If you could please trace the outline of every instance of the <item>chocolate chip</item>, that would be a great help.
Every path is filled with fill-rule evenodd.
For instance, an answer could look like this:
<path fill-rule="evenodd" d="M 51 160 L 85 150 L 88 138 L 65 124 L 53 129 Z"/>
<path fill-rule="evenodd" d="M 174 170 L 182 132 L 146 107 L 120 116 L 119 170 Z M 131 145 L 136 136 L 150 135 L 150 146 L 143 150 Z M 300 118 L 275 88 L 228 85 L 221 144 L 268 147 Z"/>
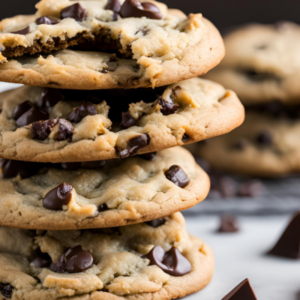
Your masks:
<path fill-rule="evenodd" d="M 18 176 L 19 174 L 24 180 L 24 178 L 28 178 L 36 174 L 39 170 L 41 166 L 41 164 L 28 162 L 20 161 L 2 159 L 2 172 L 3 178 L 13 178 Z"/>
<path fill-rule="evenodd" d="M 59 210 L 63 210 L 63 206 L 68 204 L 71 200 L 73 187 L 67 183 L 63 183 L 58 186 L 46 194 L 46 195 L 43 200 L 43 206 L 48 209 L 57 211 Z"/>
<path fill-rule="evenodd" d="M 189 134 L 188 136 L 185 132 L 182 138 L 182 142 L 185 143 L 189 142 L 190 140 Z"/>
<path fill-rule="evenodd" d="M 77 3 L 76 4 L 69 6 L 65 8 L 61 11 L 61 18 L 63 19 L 68 18 L 72 18 L 76 20 L 77 21 L 83 21 L 86 17 L 86 12 L 85 8 L 83 8 L 81 4 Z"/>
<path fill-rule="evenodd" d="M 3 283 L 0 283 L 0 291 L 3 296 L 8 299 L 11 299 L 12 298 L 13 290 L 14 289 L 12 285 Z"/>
<path fill-rule="evenodd" d="M 173 114 L 179 110 L 179 105 L 178 105 L 174 103 L 165 101 L 162 97 L 159 97 L 158 102 L 161 107 L 161 111 L 163 115 L 167 116 L 168 115 Z"/>
<path fill-rule="evenodd" d="M 264 185 L 259 181 L 255 180 L 251 180 L 242 184 L 239 188 L 237 194 L 240 197 L 257 197 L 262 195 L 265 189 L 264 190 Z"/>
<path fill-rule="evenodd" d="M 300 212 L 298 212 L 292 219 L 284 232 L 277 243 L 274 247 L 268 254 L 277 256 L 290 258 L 295 259 L 300 259 L 300 229 L 299 231 L 300 225 Z"/>
<path fill-rule="evenodd" d="M 70 122 L 64 119 L 59 119 L 58 126 L 58 134 L 56 138 L 54 138 L 58 141 L 62 141 L 67 139 L 73 136 L 74 128 Z"/>
<path fill-rule="evenodd" d="M 148 225 L 154 228 L 157 228 L 165 224 L 166 222 L 167 221 L 163 218 L 158 218 L 160 219 L 153 220 L 145 223 Z"/>
<path fill-rule="evenodd" d="M 179 250 L 174 247 L 173 247 L 167 252 L 164 251 L 160 246 L 156 246 L 144 257 L 150 260 L 150 265 L 156 265 L 160 268 L 165 272 L 173 276 L 182 276 L 189 273 L 192 270 L 190 262 L 179 252 Z"/>
<path fill-rule="evenodd" d="M 46 120 L 48 119 L 49 115 L 48 113 L 40 109 L 33 107 L 32 107 L 22 115 L 16 120 L 16 123 L 18 127 L 22 127 L 30 124 L 37 121 Z"/>
<path fill-rule="evenodd" d="M 61 163 L 61 165 L 62 169 L 72 171 L 79 169 L 81 167 L 81 163 L 79 162 L 75 162 L 73 163 Z"/>
<path fill-rule="evenodd" d="M 124 112 L 126 113 L 122 113 L 122 120 L 120 124 L 120 126 L 124 129 L 131 128 L 129 127 L 135 126 L 138 120 L 137 121 L 134 117 L 133 118 L 129 112 Z"/>
<path fill-rule="evenodd" d="M 34 122 L 31 127 L 31 134 L 33 139 L 42 140 L 46 140 L 53 129 L 57 124 L 59 121 L 59 119 L 57 118 L 55 119 L 51 119 L 46 121 L 42 121 Z"/>
<path fill-rule="evenodd" d="M 94 260 L 92 255 L 87 251 L 83 250 L 82 246 L 78 245 L 66 251 L 62 256 L 59 262 L 52 263 L 50 267 L 50 268 L 53 272 L 60 273 L 79 273 L 84 271 L 92 267 L 93 265 Z"/>
<path fill-rule="evenodd" d="M 182 188 L 184 188 L 188 185 L 190 181 L 185 173 L 181 168 L 181 167 L 174 165 L 175 166 L 171 166 L 170 169 L 165 172 L 165 177 L 176 185 Z"/>
<path fill-rule="evenodd" d="M 82 164 L 82 168 L 91 169 L 100 169 L 104 167 L 106 163 L 106 161 L 105 160 L 101 160 L 99 161 L 83 162 Z"/>
<path fill-rule="evenodd" d="M 118 68 L 119 64 L 117 61 L 110 61 L 106 62 L 107 67 L 108 67 L 107 71 L 109 72 L 113 72 Z"/>
<path fill-rule="evenodd" d="M 89 102 L 82 102 L 79 107 L 78 107 L 69 115 L 68 120 L 71 122 L 78 123 L 82 121 L 86 116 L 90 115 L 94 115 L 98 114 L 97 110 L 95 105 Z"/>
<path fill-rule="evenodd" d="M 158 7 L 152 3 L 146 2 L 141 3 L 140 1 L 136 0 L 126 0 L 123 4 L 120 11 L 121 16 L 125 18 L 133 17 L 142 18 L 140 17 L 145 17 L 151 19 L 162 19 L 163 17 Z"/>
<path fill-rule="evenodd" d="M 262 146 L 271 146 L 273 143 L 273 138 L 271 134 L 267 131 L 262 131 L 264 132 L 259 133 L 256 139 L 257 143 Z"/>
<path fill-rule="evenodd" d="M 239 225 L 237 219 L 233 216 L 225 216 L 221 218 L 221 223 L 218 232 L 221 233 L 234 233 L 239 231 Z"/>
<path fill-rule="evenodd" d="M 212 189 L 214 190 L 218 190 L 224 198 L 230 198 L 236 195 L 238 187 L 237 186 L 237 182 L 232 178 L 228 176 L 221 176 L 216 184 L 214 183 L 212 183 Z"/>
<path fill-rule="evenodd" d="M 153 153 L 148 153 L 140 155 L 139 157 L 140 157 L 145 160 L 149 161 L 153 160 L 156 156 L 157 155 L 156 152 L 151 152 Z"/>
<path fill-rule="evenodd" d="M 246 139 L 241 139 L 232 145 L 232 149 L 240 151 L 242 151 L 246 149 L 248 145 L 248 143 Z"/>
<path fill-rule="evenodd" d="M 14 120 L 16 120 L 16 121 L 25 113 L 30 110 L 33 106 L 33 105 L 30 101 L 26 101 L 22 103 L 15 107 L 17 108 L 14 109 L 13 116 Z"/>
<path fill-rule="evenodd" d="M 119 0 L 108 0 L 108 2 L 106 6 L 105 7 L 106 10 L 111 10 L 116 13 L 119 13 L 121 9 L 121 4 Z"/>
<path fill-rule="evenodd" d="M 106 203 L 102 204 L 98 207 L 98 212 L 103 212 L 108 210 L 109 209 Z"/>
<path fill-rule="evenodd" d="M 13 32 L 11 32 L 12 34 L 27 35 L 29 32 L 30 34 L 30 27 L 29 26 L 21 30 Z"/>
<path fill-rule="evenodd" d="M 247 300 L 257 300 L 257 299 L 253 290 L 248 279 L 246 279 L 242 282 L 236 287 L 228 294 L 224 297 L 223 296 L 222 300 L 242 300 L 240 299 Z"/>
<path fill-rule="evenodd" d="M 56 89 L 44 88 L 42 92 L 38 101 L 37 105 L 39 108 L 43 108 L 48 109 L 53 107 L 60 101 L 65 99 L 64 95 L 58 90 Z"/>
<path fill-rule="evenodd" d="M 37 25 L 41 25 L 43 24 L 50 25 L 54 25 L 60 23 L 56 20 L 52 19 L 45 16 L 43 16 L 39 18 L 35 21 Z"/>
<path fill-rule="evenodd" d="M 42 253 L 40 250 L 37 254 L 36 252 L 35 258 L 31 261 L 31 265 L 32 263 L 34 267 L 39 268 L 46 268 L 50 267 L 51 263 L 52 263 L 52 259 L 51 258 L 48 254 L 49 253 Z"/>

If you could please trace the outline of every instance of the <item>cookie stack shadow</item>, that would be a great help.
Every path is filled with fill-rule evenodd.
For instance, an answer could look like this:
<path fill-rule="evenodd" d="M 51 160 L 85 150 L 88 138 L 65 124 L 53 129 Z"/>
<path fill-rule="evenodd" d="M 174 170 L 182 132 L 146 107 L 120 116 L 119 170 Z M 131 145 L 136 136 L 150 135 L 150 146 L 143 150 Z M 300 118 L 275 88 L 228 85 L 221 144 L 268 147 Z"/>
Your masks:
<path fill-rule="evenodd" d="M 244 109 L 235 93 L 213 82 L 195 77 L 205 73 L 218 64 L 224 55 L 223 42 L 216 28 L 200 14 L 186 16 L 180 11 L 168 9 L 165 5 L 157 2 L 120 1 L 86 1 L 82 2 L 42 0 L 37 6 L 37 13 L 33 16 L 19 16 L 1 21 L 0 45 L 1 49 L 0 80 L 26 84 L 19 88 L 0 94 L 0 151 L 1 161 L 0 194 L 1 198 L 0 229 L 0 299 L 44 300 L 69 299 L 95 300 L 114 299 L 176 299 L 200 290 L 210 282 L 214 271 L 214 259 L 212 251 L 203 241 L 186 233 L 184 217 L 179 212 L 193 206 L 205 199 L 209 191 L 210 183 L 208 176 L 196 163 L 192 155 L 180 146 L 227 133 L 241 124 L 244 118 Z"/>

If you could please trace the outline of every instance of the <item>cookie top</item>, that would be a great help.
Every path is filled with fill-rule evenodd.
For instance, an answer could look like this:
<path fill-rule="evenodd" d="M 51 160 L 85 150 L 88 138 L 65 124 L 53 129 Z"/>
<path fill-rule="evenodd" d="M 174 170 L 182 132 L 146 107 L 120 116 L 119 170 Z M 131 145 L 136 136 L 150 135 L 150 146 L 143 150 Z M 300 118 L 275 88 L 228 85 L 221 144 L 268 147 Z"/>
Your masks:
<path fill-rule="evenodd" d="M 275 117 L 264 113 L 254 112 L 249 112 L 246 117 L 246 121 L 242 126 L 231 133 L 225 136 L 212 139 L 201 145 L 201 143 L 195 146 L 191 145 L 193 152 L 208 160 L 214 167 L 231 172 L 244 175 L 260 177 L 275 177 L 287 175 L 295 172 L 299 173 L 300 169 L 300 143 L 298 138 L 300 131 L 300 121 L 289 118 L 281 117 Z"/>
<path fill-rule="evenodd" d="M 292 104 L 299 103 L 300 95 L 300 88 L 298 83 L 300 79 L 300 26 L 293 23 L 284 22 L 273 25 L 268 25 L 252 24 L 236 30 L 229 34 L 225 37 L 226 57 L 219 66 L 208 74 L 206 78 L 214 80 L 235 91 L 244 103 L 249 105 L 277 100 L 287 104 Z"/>
<path fill-rule="evenodd" d="M 208 176 L 202 169 L 197 166 L 191 154 L 180 147 L 162 151 L 155 155 L 130 158 L 123 160 L 112 160 L 105 162 L 95 162 L 52 165 L 3 160 L 2 165 L 2 174 L 0 178 L 0 185 L 2 204 L 0 225 L 28 229 L 63 230 L 112 227 L 138 223 L 165 216 L 175 212 L 190 208 L 206 198 L 209 191 L 210 183 Z"/>
<path fill-rule="evenodd" d="M 235 94 L 212 82 L 196 78 L 181 82 L 162 89 L 154 90 L 149 89 L 106 91 L 99 91 L 92 93 L 88 91 L 64 91 L 26 86 L 0 94 L 0 107 L 2 111 L 0 115 L 0 156 L 9 159 L 40 162 L 62 162 L 91 161 L 108 159 L 120 157 L 122 158 L 143 153 L 148 153 L 209 138 L 218 135 L 226 133 L 240 125 L 244 118 L 244 109 Z"/>
<path fill-rule="evenodd" d="M 76 231 L 59 231 L 35 232 L 17 229 L 0 228 L 0 299 L 9 298 L 13 300 L 20 299 L 29 300 L 47 299 L 51 300 L 64 299 L 90 300 L 94 299 L 109 300 L 127 300 L 142 299 L 148 300 L 156 298 L 166 300 L 179 298 L 204 288 L 211 280 L 214 269 L 214 258 L 211 250 L 203 241 L 188 235 L 184 227 L 184 218 L 178 213 L 154 223 L 134 225 L 125 227 L 105 230 Z"/>
<path fill-rule="evenodd" d="M 2 50 L 0 56 L 0 80 L 38 86 L 74 89 L 99 89 L 153 87 L 165 85 L 201 75 L 217 65 L 224 56 L 224 47 L 222 39 L 216 28 L 200 14 L 191 14 L 187 16 L 177 10 L 169 10 L 164 4 L 153 1 L 147 2 L 140 2 L 136 0 L 110 0 L 86 1 L 56 0 L 43 0 L 37 4 L 37 13 L 32 16 L 18 16 L 3 20 L 0 24 L 0 46 Z M 75 48 L 77 50 L 84 50 L 89 52 L 67 50 Z"/>

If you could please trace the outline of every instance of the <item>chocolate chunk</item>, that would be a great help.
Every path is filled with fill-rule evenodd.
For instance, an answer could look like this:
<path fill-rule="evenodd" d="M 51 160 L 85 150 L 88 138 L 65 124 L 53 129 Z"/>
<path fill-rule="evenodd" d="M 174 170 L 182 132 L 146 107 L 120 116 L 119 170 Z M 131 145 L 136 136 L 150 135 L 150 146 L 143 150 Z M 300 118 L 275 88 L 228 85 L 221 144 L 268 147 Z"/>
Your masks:
<path fill-rule="evenodd" d="M 145 223 L 148 225 L 154 228 L 157 228 L 165 224 L 166 222 L 167 221 L 163 218 L 158 218 L 160 219 L 153 220 Z"/>
<path fill-rule="evenodd" d="M 102 212 L 108 210 L 109 209 L 106 203 L 102 204 L 98 207 L 98 212 Z"/>
<path fill-rule="evenodd" d="M 84 162 L 82 164 L 82 168 L 91 169 L 100 169 L 104 167 L 106 163 L 106 161 L 104 160 L 100 160 L 102 161 L 98 161 Z"/>
<path fill-rule="evenodd" d="M 242 184 L 239 188 L 237 194 L 240 197 L 257 197 L 263 194 L 264 190 L 265 190 L 264 186 L 261 181 L 256 180 L 252 180 Z"/>
<path fill-rule="evenodd" d="M 49 253 L 42 253 L 40 250 L 35 256 L 35 258 L 31 261 L 31 265 L 32 263 L 34 267 L 39 268 L 46 268 L 50 267 L 50 266 L 52 262 L 51 257 L 47 254 Z"/>
<path fill-rule="evenodd" d="M 300 212 L 298 212 L 292 219 L 284 232 L 277 243 L 274 247 L 268 254 L 278 256 L 295 259 L 300 259 Z"/>
<path fill-rule="evenodd" d="M 11 299 L 12 298 L 13 290 L 14 289 L 12 285 L 3 283 L 0 283 L 0 291 L 3 296 L 8 299 Z"/>
<path fill-rule="evenodd" d="M 56 138 L 57 141 L 62 141 L 67 139 L 73 136 L 74 128 L 70 122 L 64 119 L 59 119 L 58 126 L 58 134 Z"/>
<path fill-rule="evenodd" d="M 43 206 L 48 209 L 57 211 L 59 210 L 63 210 L 63 206 L 68 204 L 71 200 L 73 187 L 70 185 L 66 183 L 62 183 L 57 187 L 47 193 L 43 200 Z"/>
<path fill-rule="evenodd" d="M 29 26 L 21 30 L 13 32 L 11 32 L 12 34 L 27 35 L 29 32 L 30 34 L 30 27 Z"/>
<path fill-rule="evenodd" d="M 173 247 L 167 252 L 164 251 L 160 246 L 156 246 L 144 257 L 150 260 L 150 265 L 156 265 L 160 268 L 165 272 L 173 276 L 182 276 L 189 273 L 191 270 L 191 265 L 189 261 L 179 252 L 179 250 L 174 247 Z"/>
<path fill-rule="evenodd" d="M 83 8 L 81 4 L 77 3 L 75 4 L 65 8 L 61 11 L 61 18 L 63 19 L 68 18 L 72 18 L 76 20 L 77 21 L 83 21 L 86 17 L 86 12 L 85 8 Z"/>
<path fill-rule="evenodd" d="M 135 17 L 139 18 L 144 17 L 151 19 L 162 19 L 163 17 L 158 7 L 152 3 L 146 2 L 141 3 L 140 1 L 136 0 L 126 0 L 123 4 L 121 8 L 120 13 L 123 18 Z"/>
<path fill-rule="evenodd" d="M 223 296 L 222 300 L 257 300 L 256 296 L 252 288 L 248 279 L 246 279 L 242 282 L 236 287 L 228 294 L 224 297 Z"/>
<path fill-rule="evenodd" d="M 167 116 L 168 115 L 173 114 L 179 110 L 179 105 L 178 105 L 174 103 L 165 101 L 162 97 L 159 97 L 158 102 L 161 107 L 161 111 L 163 115 Z"/>
<path fill-rule="evenodd" d="M 248 144 L 247 140 L 245 139 L 241 139 L 232 145 L 232 149 L 236 150 L 241 151 L 245 150 Z"/>
<path fill-rule="evenodd" d="M 41 166 L 41 164 L 28 162 L 20 161 L 2 159 L 2 172 L 3 178 L 13 178 L 18 176 L 19 174 L 24 180 L 24 178 L 28 178 L 36 174 L 39 170 Z"/>
<path fill-rule="evenodd" d="M 54 25 L 60 23 L 56 20 L 52 19 L 45 16 L 43 16 L 39 18 L 35 21 L 37 25 L 41 25 L 43 24 L 50 25 Z"/>
<path fill-rule="evenodd" d="M 78 107 L 69 115 L 68 120 L 71 122 L 78 123 L 82 121 L 86 116 L 90 115 L 94 115 L 98 114 L 97 110 L 95 105 L 89 102 L 82 102 L 79 107 Z"/>
<path fill-rule="evenodd" d="M 73 163 L 61 163 L 61 165 L 62 169 L 72 171 L 79 169 L 81 167 L 81 163 L 79 162 L 75 162 Z"/>
<path fill-rule="evenodd" d="M 48 113 L 44 111 L 34 107 L 31 107 L 29 110 L 19 117 L 16 121 L 16 123 L 18 127 L 22 127 L 30 124 L 37 121 L 46 120 L 48 119 L 49 115 Z"/>
<path fill-rule="evenodd" d="M 256 140 L 259 145 L 264 146 L 271 146 L 273 143 L 273 138 L 271 134 L 267 131 L 261 131 L 263 132 L 259 133 Z"/>
<path fill-rule="evenodd" d="M 43 108 L 48 109 L 53 107 L 60 101 L 65 99 L 64 95 L 58 90 L 56 89 L 44 88 L 42 92 L 38 101 L 37 105 L 39 108 Z"/>
<path fill-rule="evenodd" d="M 16 120 L 16 122 L 19 118 L 33 107 L 33 105 L 30 101 L 26 101 L 22 103 L 15 107 L 17 108 L 14 109 L 13 116 L 14 120 Z"/>
<path fill-rule="evenodd" d="M 42 121 L 34 122 L 31 127 L 31 134 L 33 139 L 42 140 L 46 140 L 53 129 L 57 124 L 59 121 L 59 119 L 57 118 L 55 119 L 51 119 L 46 121 Z"/>
<path fill-rule="evenodd" d="M 156 156 L 157 155 L 156 152 L 151 152 L 153 153 L 148 153 L 140 155 L 141 158 L 145 160 L 149 161 L 153 160 Z"/>
<path fill-rule="evenodd" d="M 129 112 L 124 112 L 126 113 L 122 113 L 122 120 L 120 124 L 120 126 L 124 129 L 131 128 L 129 127 L 135 126 L 138 120 L 137 121 L 134 117 L 133 118 Z"/>
<path fill-rule="evenodd" d="M 237 219 L 233 216 L 225 216 L 221 218 L 221 222 L 220 226 L 218 230 L 219 233 L 234 233 L 239 231 L 239 225 Z"/>
<path fill-rule="evenodd" d="M 182 142 L 185 143 L 189 142 L 190 140 L 190 136 L 185 133 L 184 134 L 182 137 Z"/>
<path fill-rule="evenodd" d="M 108 0 L 108 2 L 106 6 L 105 7 L 106 10 L 111 10 L 116 13 L 119 13 L 121 9 L 121 4 L 119 0 Z"/>
<path fill-rule="evenodd" d="M 52 263 L 50 267 L 50 268 L 53 272 L 60 273 L 79 273 L 84 271 L 92 267 L 93 265 L 94 260 L 92 255 L 87 251 L 83 250 L 82 246 L 78 245 L 66 251 L 62 256 L 59 262 Z"/>
<path fill-rule="evenodd" d="M 175 166 L 171 166 L 165 173 L 166 178 L 172 182 L 176 185 L 182 188 L 184 188 L 188 185 L 190 181 L 185 173 L 181 168 L 181 167 L 174 165 Z"/>

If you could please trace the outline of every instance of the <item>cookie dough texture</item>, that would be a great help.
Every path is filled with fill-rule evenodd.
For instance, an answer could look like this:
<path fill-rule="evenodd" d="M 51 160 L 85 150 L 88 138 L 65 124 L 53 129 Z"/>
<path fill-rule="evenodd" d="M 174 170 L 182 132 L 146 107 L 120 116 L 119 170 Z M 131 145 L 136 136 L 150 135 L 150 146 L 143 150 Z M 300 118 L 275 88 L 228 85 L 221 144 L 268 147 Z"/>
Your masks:
<path fill-rule="evenodd" d="M 286 22 L 273 25 L 267 25 L 253 24 L 237 29 L 225 37 L 226 57 L 219 66 L 207 74 L 206 78 L 213 80 L 220 83 L 226 87 L 235 91 L 241 99 L 243 103 L 248 105 L 268 102 L 275 100 L 279 100 L 287 104 L 292 104 L 299 103 L 300 93 L 300 88 L 299 84 L 300 76 L 300 26 L 293 23 Z"/>
<path fill-rule="evenodd" d="M 71 18 L 64 19 L 55 25 L 38 25 L 34 22 L 38 17 L 43 16 L 58 18 L 62 9 L 78 2 L 66 0 L 44 0 L 37 4 L 38 12 L 33 16 L 19 16 L 5 20 L 0 23 L 0 45 L 4 49 L 0 58 L 4 63 L 0 67 L 0 80 L 10 82 L 39 86 L 75 89 L 98 89 L 152 87 L 161 86 L 202 75 L 219 63 L 223 57 L 225 52 L 222 39 L 216 28 L 200 14 L 190 14 L 188 17 L 178 10 L 170 10 L 163 4 L 153 1 L 159 8 L 164 18 L 160 20 L 155 20 L 144 18 L 120 18 L 116 21 L 112 21 L 113 11 L 104 9 L 108 1 L 81 1 L 80 4 L 87 10 L 87 17 L 84 21 L 79 22 Z M 97 50 L 103 52 L 86 52 L 67 50 L 70 46 L 81 45 L 88 49 Z M 122 58 L 118 59 L 113 69 L 108 67 L 111 57 L 110 52 L 118 52 Z M 26 35 L 13 34 L 9 32 L 22 29 L 30 25 L 30 33 Z M 42 56 L 22 56 L 27 53 L 31 54 L 45 52 Z M 6 56 L 13 56 L 7 60 Z"/>
<path fill-rule="evenodd" d="M 300 122 L 298 121 L 282 118 L 278 119 L 261 113 L 249 112 L 243 125 L 226 136 L 212 139 L 207 141 L 207 144 L 201 144 L 191 145 L 192 152 L 206 159 L 215 167 L 227 171 L 239 174 L 260 177 L 274 177 L 281 176 L 300 171 L 300 143 L 298 138 L 300 131 Z M 272 142 L 270 145 L 262 145 L 256 141 L 261 133 L 266 133 L 271 136 Z M 241 149 L 235 146 L 240 142 L 244 145 Z"/>
<path fill-rule="evenodd" d="M 112 160 L 107 162 L 103 169 L 96 170 L 80 169 L 72 171 L 46 167 L 41 169 L 39 173 L 27 179 L 16 178 L 12 179 L 0 179 L 0 185 L 2 204 L 0 215 L 0 225 L 31 229 L 43 229 L 64 230 L 122 226 L 156 219 L 184 209 L 190 208 L 206 198 L 211 184 L 206 173 L 197 166 L 193 158 L 185 149 L 178 148 L 161 151 L 151 162 L 138 157 L 121 160 Z M 43 207 L 42 200 L 47 193 L 63 182 L 73 185 L 72 198 L 69 204 L 65 206 L 63 211 L 53 211 Z M 187 187 L 181 188 L 166 178 L 164 173 L 173 165 L 180 166 L 190 181 Z M 98 213 L 98 207 L 103 204 L 107 204 L 108 210 Z"/>
<path fill-rule="evenodd" d="M 85 160 L 92 161 L 117 158 L 119 151 L 127 147 L 128 141 L 143 134 L 148 134 L 150 138 L 150 144 L 139 149 L 138 154 L 153 152 L 187 143 L 191 143 L 226 133 L 240 125 L 244 119 L 244 109 L 234 92 L 226 90 L 221 86 L 206 80 L 195 78 L 172 85 L 166 88 L 162 95 L 163 99 L 168 102 L 173 101 L 179 105 L 179 110 L 175 113 L 166 116 L 162 114 L 161 110 L 143 102 L 132 104 L 130 108 L 131 115 L 136 118 L 141 117 L 136 125 L 124 130 L 113 131 L 111 128 L 112 122 L 107 116 L 109 109 L 105 102 L 97 106 L 98 114 L 86 117 L 79 123 L 74 124 L 74 134 L 71 139 L 60 141 L 53 140 L 51 133 L 45 141 L 34 140 L 31 135 L 29 126 L 18 128 L 13 117 L 13 112 L 17 105 L 29 99 L 33 104 L 37 103 L 42 91 L 41 88 L 26 86 L 0 94 L 0 107 L 2 111 L 0 115 L 0 154 L 3 158 L 28 161 L 45 162 L 72 162 Z M 79 102 L 61 101 L 53 107 L 50 113 L 50 118 L 67 118 L 70 112 L 82 102 L 83 98 Z M 121 112 L 115 104 L 114 99 L 106 99 L 112 103 L 111 112 L 117 112 L 121 120 Z M 181 88 L 175 94 L 174 100 L 170 99 L 172 92 L 177 87 Z M 155 95 L 153 104 L 157 99 Z M 120 97 L 120 101 L 126 97 Z"/>
<path fill-rule="evenodd" d="M 95 300 L 134 300 L 138 299 L 145 300 L 159 299 L 163 300 L 176 299 L 197 291 L 205 287 L 211 280 L 214 269 L 214 260 L 212 252 L 206 244 L 197 238 L 188 235 L 184 227 L 184 217 L 178 213 L 166 218 L 165 224 L 157 228 L 144 224 L 122 227 L 113 232 L 87 231 L 58 232 L 53 231 L 32 233 L 25 230 L 4 228 L 0 228 L 0 282 L 14 286 L 11 300 L 38 300 L 43 299 L 54 300 L 58 299 Z M 36 268 L 30 263 L 33 250 L 39 249 L 44 253 L 48 253 L 53 261 L 57 261 L 66 250 L 79 244 L 93 255 L 94 261 L 93 267 L 81 273 L 73 274 L 57 274 L 46 268 Z M 190 262 L 192 266 L 192 271 L 186 275 L 179 277 L 174 277 L 164 273 L 158 266 L 149 266 L 149 260 L 143 258 L 153 247 L 159 245 L 166 251 L 175 246 Z M 0 293 L 0 299 L 5 300 Z"/>

